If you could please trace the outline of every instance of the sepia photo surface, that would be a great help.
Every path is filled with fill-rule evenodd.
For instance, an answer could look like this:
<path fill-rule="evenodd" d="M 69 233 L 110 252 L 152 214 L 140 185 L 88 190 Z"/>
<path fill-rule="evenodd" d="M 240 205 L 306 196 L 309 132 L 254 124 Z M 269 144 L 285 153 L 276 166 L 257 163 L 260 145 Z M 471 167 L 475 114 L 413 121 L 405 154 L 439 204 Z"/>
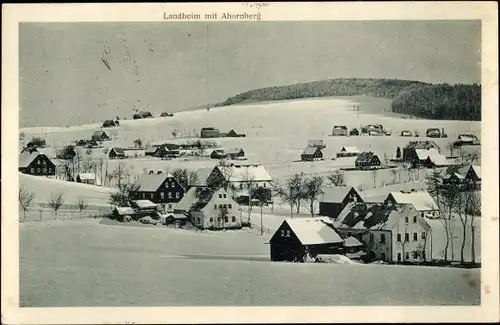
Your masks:
<path fill-rule="evenodd" d="M 498 124 L 497 47 L 495 5 L 463 3 L 412 4 L 310 4 L 310 10 L 298 4 L 257 3 L 158 5 L 9 6 L 4 11 L 3 59 L 2 150 L 2 280 L 3 317 L 7 323 L 265 322 L 498 320 Z"/>

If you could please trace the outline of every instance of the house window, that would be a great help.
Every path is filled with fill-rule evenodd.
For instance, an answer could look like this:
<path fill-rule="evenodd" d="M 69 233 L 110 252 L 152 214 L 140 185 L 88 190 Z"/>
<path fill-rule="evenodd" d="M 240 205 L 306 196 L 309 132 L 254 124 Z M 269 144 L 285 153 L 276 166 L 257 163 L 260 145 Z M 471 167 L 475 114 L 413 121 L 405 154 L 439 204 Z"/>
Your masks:
<path fill-rule="evenodd" d="M 407 217 L 405 217 L 405 223 L 409 223 L 409 218 Z"/>
<path fill-rule="evenodd" d="M 405 254 L 405 260 L 409 260 L 409 254 L 407 251 Z"/>
<path fill-rule="evenodd" d="M 417 233 L 413 233 L 413 241 L 417 241 L 418 239 L 418 234 Z"/>
<path fill-rule="evenodd" d="M 228 216 L 225 216 L 224 219 L 225 222 L 228 222 L 229 221 Z"/>
<path fill-rule="evenodd" d="M 198 224 L 201 224 L 201 219 L 199 216 L 197 219 Z"/>
<path fill-rule="evenodd" d="M 385 261 L 386 257 L 385 253 L 381 253 L 381 260 L 384 261 Z"/>
<path fill-rule="evenodd" d="M 47 173 L 47 168 L 43 168 L 43 172 L 44 174 Z"/>
<path fill-rule="evenodd" d="M 418 253 L 419 252 L 415 251 L 413 253 L 413 259 L 417 259 L 418 257 Z"/>
<path fill-rule="evenodd" d="M 236 222 L 236 217 L 234 216 L 232 216 L 232 222 Z"/>
<path fill-rule="evenodd" d="M 150 198 L 153 199 L 154 199 L 154 193 L 150 193 Z"/>
<path fill-rule="evenodd" d="M 180 197 L 180 193 L 178 192 L 177 191 L 175 197 L 178 198 Z"/>
<path fill-rule="evenodd" d="M 238 184 L 241 185 L 239 187 L 241 191 L 243 188 L 243 184 L 242 183 Z"/>
<path fill-rule="evenodd" d="M 146 199 L 146 193 L 142 193 L 143 199 Z"/>
<path fill-rule="evenodd" d="M 40 174 L 41 172 L 41 168 L 37 168 L 37 173 Z"/>
<path fill-rule="evenodd" d="M 409 233 L 405 233 L 405 242 L 408 242 L 409 240 Z"/>
<path fill-rule="evenodd" d="M 39 158 L 37 161 L 37 164 L 41 165 L 39 164 L 41 164 L 41 160 Z"/>
<path fill-rule="evenodd" d="M 171 209 L 172 209 L 173 205 L 172 204 L 168 204 L 168 208 Z"/>
<path fill-rule="evenodd" d="M 421 217 L 424 218 L 424 212 L 421 212 Z M 414 220 L 415 224 L 416 222 L 416 217 L 414 217 L 415 222 Z"/>
<path fill-rule="evenodd" d="M 51 173 L 52 173 L 52 168 L 48 168 L 48 172 Z"/>
<path fill-rule="evenodd" d="M 266 183 L 263 183 L 263 187 L 266 188 Z"/>
<path fill-rule="evenodd" d="M 421 239 L 425 240 L 426 238 L 426 234 L 427 233 L 423 232 L 421 234 Z"/>
<path fill-rule="evenodd" d="M 369 239 L 370 243 L 373 243 L 374 241 L 374 234 L 370 233 Z"/>
<path fill-rule="evenodd" d="M 286 237 L 290 237 L 290 230 L 287 230 L 286 233 Z"/>
<path fill-rule="evenodd" d="M 213 217 L 210 217 L 209 220 L 211 222 L 213 222 Z"/>
<path fill-rule="evenodd" d="M 414 216 L 413 219 L 413 223 L 417 223 L 417 216 Z M 423 216 L 423 213 L 422 214 Z"/>
<path fill-rule="evenodd" d="M 166 193 L 162 192 L 159 194 L 161 195 L 161 199 L 164 199 L 165 198 L 165 194 Z"/>
<path fill-rule="evenodd" d="M 222 198 L 222 194 L 219 194 L 219 198 Z"/>
<path fill-rule="evenodd" d="M 226 198 L 228 196 L 225 194 L 223 194 L 223 198 Z"/>
<path fill-rule="evenodd" d="M 386 242 L 385 239 L 385 234 L 381 234 L 380 241 L 381 243 L 385 243 Z"/>
<path fill-rule="evenodd" d="M 397 260 L 398 262 L 401 261 L 402 255 L 401 257 L 401 253 L 397 253 Z"/>
<path fill-rule="evenodd" d="M 217 209 L 217 204 L 215 204 L 214 207 L 214 209 Z"/>
<path fill-rule="evenodd" d="M 172 192 L 168 192 L 168 198 L 172 198 Z"/>
<path fill-rule="evenodd" d="M 284 237 L 285 235 L 285 230 L 281 230 L 281 237 Z"/>
<path fill-rule="evenodd" d="M 348 232 L 348 237 L 352 236 L 352 233 L 350 232 Z"/>
<path fill-rule="evenodd" d="M 397 242 L 401 242 L 401 234 L 397 234 Z"/>
<path fill-rule="evenodd" d="M 175 183 L 173 181 L 171 184 L 172 189 L 173 188 L 175 187 Z"/>
<path fill-rule="evenodd" d="M 232 204 L 228 204 L 228 208 L 231 209 L 232 209 Z"/>

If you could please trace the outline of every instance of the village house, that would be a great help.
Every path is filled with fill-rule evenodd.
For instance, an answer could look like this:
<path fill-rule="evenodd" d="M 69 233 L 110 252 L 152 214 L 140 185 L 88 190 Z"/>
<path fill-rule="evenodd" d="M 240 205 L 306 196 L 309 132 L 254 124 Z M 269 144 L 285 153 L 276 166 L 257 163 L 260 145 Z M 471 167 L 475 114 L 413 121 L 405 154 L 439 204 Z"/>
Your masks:
<path fill-rule="evenodd" d="M 132 220 L 136 218 L 136 214 L 135 210 L 131 207 L 115 207 L 112 212 L 112 215 L 115 220 L 122 222 L 128 221 Z"/>
<path fill-rule="evenodd" d="M 158 208 L 158 204 L 154 203 L 149 200 L 142 199 L 144 200 L 132 200 L 130 201 L 130 205 L 134 210 L 135 214 L 133 215 L 134 219 L 139 219 L 145 217 L 150 217 L 154 219 L 159 219 L 160 215 Z"/>
<path fill-rule="evenodd" d="M 480 183 L 481 181 L 481 166 L 475 165 L 471 165 L 468 170 L 465 177 L 468 182 L 475 182 Z"/>
<path fill-rule="evenodd" d="M 204 127 L 201 129 L 200 136 L 202 138 L 216 138 L 220 137 L 220 133 L 219 129 L 212 127 Z"/>
<path fill-rule="evenodd" d="M 183 214 L 179 213 L 170 213 L 165 216 L 164 223 L 166 225 L 173 225 L 179 228 L 185 226 L 187 222 L 187 216 Z"/>
<path fill-rule="evenodd" d="M 110 120 L 105 120 L 102 125 L 103 128 L 119 126 L 119 122 L 118 121 Z"/>
<path fill-rule="evenodd" d="M 333 127 L 332 132 L 332 136 L 347 136 L 348 134 L 348 130 L 346 126 L 342 125 L 337 125 Z"/>
<path fill-rule="evenodd" d="M 368 260 L 378 260 L 390 263 L 417 263 L 432 260 L 432 230 L 427 222 L 411 204 L 396 204 L 352 203 L 346 206 L 334 223 L 337 230 L 342 236 L 355 237 L 363 243 L 368 254 Z"/>
<path fill-rule="evenodd" d="M 56 167 L 54 163 L 44 154 L 37 151 L 25 151 L 19 155 L 19 164 L 18 171 L 26 174 L 40 176 L 54 176 Z"/>
<path fill-rule="evenodd" d="M 232 149 L 227 149 L 225 152 L 229 158 L 234 159 L 234 158 L 243 157 L 245 156 L 245 153 L 243 149 L 241 148 L 230 148 Z"/>
<path fill-rule="evenodd" d="M 246 134 L 237 133 L 234 129 L 232 129 L 224 135 L 226 136 L 224 137 L 246 137 Z"/>
<path fill-rule="evenodd" d="M 420 161 L 420 159 L 416 150 L 423 150 L 436 149 L 439 154 L 440 150 L 440 147 L 433 141 L 411 141 L 403 148 L 402 153 L 403 161 L 409 162 L 413 162 Z M 424 160 L 427 158 L 425 156 Z"/>
<path fill-rule="evenodd" d="M 350 136 L 359 136 L 360 134 L 359 130 L 356 128 L 354 128 L 350 130 L 349 133 Z"/>
<path fill-rule="evenodd" d="M 229 184 L 228 189 L 233 199 L 240 204 L 248 204 L 252 191 L 259 187 L 267 189 L 267 202 L 271 201 L 272 178 L 263 165 L 248 165 L 233 164 L 224 167 L 220 166 L 215 166 L 206 179 L 206 184 L 211 187 L 221 187 L 224 180 Z"/>
<path fill-rule="evenodd" d="M 402 130 L 400 134 L 400 136 L 405 137 L 410 137 L 412 136 L 412 132 L 409 130 Z"/>
<path fill-rule="evenodd" d="M 222 149 L 214 149 L 211 154 L 210 157 L 213 159 L 224 159 L 228 157 L 228 156 L 224 150 Z"/>
<path fill-rule="evenodd" d="M 355 162 L 355 165 L 356 169 L 366 170 L 369 169 L 373 169 L 378 167 L 381 166 L 381 162 L 377 155 L 370 151 L 368 152 L 364 152 L 360 154 L 357 158 Z"/>
<path fill-rule="evenodd" d="M 91 139 L 97 141 L 106 141 L 111 140 L 108 135 L 104 131 L 100 130 L 98 131 L 96 131 L 92 134 Z"/>
<path fill-rule="evenodd" d="M 415 209 L 422 217 L 431 218 L 437 218 L 439 215 L 439 209 L 435 201 L 432 197 L 427 191 L 423 190 L 415 191 L 417 190 L 411 190 L 408 191 L 391 192 L 385 200 L 385 204 L 412 204 Z"/>
<path fill-rule="evenodd" d="M 307 147 L 302 151 L 301 156 L 301 160 L 304 161 L 313 161 L 322 160 L 323 158 L 323 154 L 320 148 L 316 147 Z"/>
<path fill-rule="evenodd" d="M 458 186 L 461 187 L 465 184 L 465 176 L 463 175 L 459 172 L 449 172 L 451 173 L 446 173 L 442 178 L 442 184 L 445 186 L 453 184 Z"/>
<path fill-rule="evenodd" d="M 441 136 L 441 131 L 437 128 L 428 128 L 426 131 L 426 136 L 432 138 L 440 138 Z"/>
<path fill-rule="evenodd" d="M 363 202 L 363 200 L 357 191 L 353 187 L 341 186 L 332 186 L 323 190 L 323 194 L 319 200 L 319 215 L 323 216 L 327 216 L 332 218 L 336 218 L 345 207 L 345 206 L 351 202 Z"/>
<path fill-rule="evenodd" d="M 295 262 L 293 261 L 303 262 L 307 258 L 314 258 L 319 254 L 342 254 L 344 241 L 331 225 L 322 218 L 304 218 L 300 219 L 285 219 L 270 240 L 270 253 L 271 261 L 286 261 Z"/>
<path fill-rule="evenodd" d="M 352 236 L 351 236 L 344 239 L 343 248 L 344 246 L 344 255 L 352 260 L 362 260 L 366 255 L 365 249 L 365 245 L 359 240 L 356 238 Z"/>
<path fill-rule="evenodd" d="M 238 229 L 242 227 L 240 210 L 238 205 L 225 190 L 221 188 L 217 189 L 206 187 L 192 187 L 177 205 L 174 211 L 176 213 L 187 214 L 192 224 L 201 229 Z"/>
<path fill-rule="evenodd" d="M 326 148 L 326 145 L 322 139 L 312 139 L 308 141 L 308 147 L 311 147 L 323 149 Z"/>
<path fill-rule="evenodd" d="M 76 182 L 86 184 L 92 185 L 101 186 L 101 182 L 97 174 L 93 173 L 78 173 L 76 177 Z"/>
<path fill-rule="evenodd" d="M 154 203 L 159 205 L 160 209 L 167 212 L 174 211 L 176 204 L 181 200 L 184 195 L 185 190 L 175 178 L 170 174 L 153 174 L 146 174 L 139 176 L 135 183 L 140 187 L 137 191 L 132 194 L 132 198 L 136 200 L 147 199 Z"/>
<path fill-rule="evenodd" d="M 337 154 L 336 156 L 339 158 L 342 157 L 355 157 L 360 155 L 361 153 L 361 151 L 355 147 L 353 146 L 343 146 L 341 150 Z"/>
<path fill-rule="evenodd" d="M 166 153 L 165 147 L 164 146 L 160 146 L 154 145 L 145 150 L 145 156 L 159 157 L 163 157 Z"/>
<path fill-rule="evenodd" d="M 454 146 L 477 145 L 480 145 L 480 142 L 477 136 L 473 134 L 459 134 L 458 137 L 457 141 L 454 142 Z"/>
<path fill-rule="evenodd" d="M 114 147 L 109 151 L 108 157 L 109 156 L 110 159 L 122 159 L 126 158 L 126 156 L 124 151 L 122 148 Z"/>
<path fill-rule="evenodd" d="M 455 166 L 449 167 L 446 171 L 445 175 L 442 177 L 442 181 L 443 185 L 447 185 L 454 184 L 459 185 L 463 189 L 476 189 L 476 190 L 481 188 L 481 181 L 480 166 L 472 165 L 459 167 Z"/>
<path fill-rule="evenodd" d="M 453 162 L 449 161 L 445 156 L 441 154 L 435 149 L 423 150 L 425 149 L 417 149 L 417 155 L 419 158 L 419 162 L 413 165 L 414 167 L 418 166 L 422 166 L 426 168 L 436 168 L 449 166 L 454 164 Z M 422 162 L 421 158 L 425 157 L 426 156 L 428 157 Z"/>

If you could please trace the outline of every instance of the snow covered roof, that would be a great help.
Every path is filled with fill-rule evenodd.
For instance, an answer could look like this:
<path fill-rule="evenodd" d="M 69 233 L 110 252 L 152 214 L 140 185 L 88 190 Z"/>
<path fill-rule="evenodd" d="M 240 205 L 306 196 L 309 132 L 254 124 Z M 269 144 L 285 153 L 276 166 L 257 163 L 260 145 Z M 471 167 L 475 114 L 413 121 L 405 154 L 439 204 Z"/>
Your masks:
<path fill-rule="evenodd" d="M 201 168 L 196 171 L 197 177 L 196 184 L 194 185 L 199 186 L 206 186 L 207 184 L 207 180 L 214 168 L 206 167 L 208 168 Z"/>
<path fill-rule="evenodd" d="M 320 149 L 316 147 L 311 147 L 310 146 L 306 147 L 302 152 L 302 155 L 312 155 L 316 153 L 316 151 L 320 150 Z"/>
<path fill-rule="evenodd" d="M 94 173 L 80 173 L 76 176 L 78 177 L 82 180 L 95 180 L 96 178 L 96 174 Z"/>
<path fill-rule="evenodd" d="M 332 202 L 339 203 L 343 201 L 348 194 L 352 187 L 344 186 L 334 186 L 323 189 L 323 194 L 321 200 L 321 202 Z"/>
<path fill-rule="evenodd" d="M 356 153 L 360 153 L 360 150 L 354 146 L 343 146 L 341 150 L 341 152 Z"/>
<path fill-rule="evenodd" d="M 166 178 L 171 177 L 173 178 L 172 174 L 143 174 L 137 179 L 136 184 L 140 185 L 139 191 L 146 191 L 155 192 L 159 187 L 165 180 Z"/>
<path fill-rule="evenodd" d="M 161 147 L 156 146 L 152 146 L 145 150 L 145 153 L 154 153 Z"/>
<path fill-rule="evenodd" d="M 481 167 L 477 165 L 472 165 L 471 167 L 472 169 L 476 174 L 478 178 L 481 178 Z"/>
<path fill-rule="evenodd" d="M 263 165 L 232 165 L 231 167 L 230 182 L 244 182 L 249 180 L 258 181 L 265 181 L 269 182 L 273 180 L 271 176 L 268 172 Z"/>
<path fill-rule="evenodd" d="M 351 237 L 346 238 L 344 241 L 344 247 L 358 247 L 363 246 L 363 242 L 362 244 L 357 238 L 351 236 Z"/>
<path fill-rule="evenodd" d="M 426 141 L 412 141 L 408 143 L 405 147 L 405 148 L 424 149 L 433 148 L 437 148 L 438 150 L 439 146 L 433 141 L 428 140 Z"/>
<path fill-rule="evenodd" d="M 370 203 L 349 203 L 342 211 L 334 223 L 335 227 L 340 229 L 379 230 L 392 230 L 399 220 L 403 217 L 409 217 L 418 215 L 418 213 L 412 204 L 403 204 L 389 205 Z"/>
<path fill-rule="evenodd" d="M 391 192 L 388 197 L 392 196 L 397 204 L 412 204 L 417 211 L 422 211 L 437 210 L 438 208 L 436 203 L 429 193 L 426 191 L 411 191 L 409 192 Z"/>
<path fill-rule="evenodd" d="M 448 179 L 452 177 L 453 176 L 457 177 L 459 179 L 463 179 L 466 177 L 461 174 L 456 172 L 451 172 L 453 173 L 449 173 L 444 176 L 443 175 L 443 179 Z"/>
<path fill-rule="evenodd" d="M 135 214 L 135 211 L 130 207 L 115 207 L 116 210 L 119 215 L 130 215 Z"/>
<path fill-rule="evenodd" d="M 123 149 L 122 148 L 114 147 L 110 150 L 112 150 L 117 154 L 121 154 L 119 155 L 123 154 L 123 155 L 125 154 Z"/>
<path fill-rule="evenodd" d="M 339 243 L 344 241 L 337 232 L 320 219 L 312 218 L 304 218 L 302 219 L 288 219 L 284 221 L 288 224 L 299 240 L 303 245 L 325 244 L 332 243 Z"/>
<path fill-rule="evenodd" d="M 347 130 L 347 127 L 344 125 L 336 125 L 332 128 L 334 129 L 338 129 Z"/>
<path fill-rule="evenodd" d="M 175 209 L 178 210 L 185 211 L 189 211 L 189 210 L 193 204 L 197 201 L 197 191 L 200 189 L 196 187 L 191 187 L 184 195 L 180 201 L 176 204 Z"/>
<path fill-rule="evenodd" d="M 241 148 L 229 148 L 231 149 L 227 149 L 224 151 L 228 154 L 238 154 L 244 150 Z"/>
<path fill-rule="evenodd" d="M 139 208 L 157 208 L 158 206 L 157 204 L 152 202 L 148 200 L 136 200 L 132 202 Z"/>
<path fill-rule="evenodd" d="M 431 149 L 415 149 L 415 152 L 420 160 L 425 160 L 430 156 L 435 157 L 438 155 L 440 155 L 438 150 L 434 148 L 429 148 Z"/>
<path fill-rule="evenodd" d="M 356 162 L 368 162 L 372 160 L 376 155 L 376 154 L 370 151 L 366 152 L 364 152 L 359 155 L 356 160 Z"/>
<path fill-rule="evenodd" d="M 40 153 L 36 151 L 31 152 L 25 151 L 19 155 L 19 167 L 23 168 L 27 168 L 31 163 L 34 160 L 38 157 Z"/>

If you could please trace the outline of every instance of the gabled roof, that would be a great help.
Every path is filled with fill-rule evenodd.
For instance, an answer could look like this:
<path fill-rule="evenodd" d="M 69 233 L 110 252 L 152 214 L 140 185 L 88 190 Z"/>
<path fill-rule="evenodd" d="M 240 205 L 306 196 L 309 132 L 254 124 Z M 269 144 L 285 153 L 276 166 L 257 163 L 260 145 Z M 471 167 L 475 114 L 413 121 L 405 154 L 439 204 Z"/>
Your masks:
<path fill-rule="evenodd" d="M 447 173 L 444 177 L 443 175 L 443 179 L 449 179 L 453 176 L 457 177 L 459 179 L 463 179 L 466 177 L 461 174 L 456 172 L 450 172 L 452 173 Z"/>
<path fill-rule="evenodd" d="M 82 180 L 96 180 L 96 174 L 94 173 L 80 173 L 76 176 L 78 177 Z"/>
<path fill-rule="evenodd" d="M 356 160 L 356 162 L 368 162 L 372 160 L 376 154 L 370 151 L 366 152 L 364 152 L 359 155 Z"/>
<path fill-rule="evenodd" d="M 435 142 L 430 140 L 425 140 L 427 141 L 411 141 L 404 147 L 407 148 L 422 149 L 426 149 L 432 147 L 439 148 L 439 147 Z"/>
<path fill-rule="evenodd" d="M 234 182 L 244 182 L 249 180 L 258 181 L 265 181 L 269 182 L 273 180 L 271 176 L 268 172 L 263 165 L 236 165 L 234 163 L 231 167 L 230 177 L 229 181 Z"/>
<path fill-rule="evenodd" d="M 320 201 L 321 202 L 326 202 L 339 203 L 343 201 L 348 194 L 351 189 L 353 189 L 352 187 L 344 186 L 331 186 L 333 187 L 324 188 L 323 191 L 324 192 Z"/>
<path fill-rule="evenodd" d="M 238 154 L 243 151 L 244 152 L 242 148 L 230 148 L 225 151 L 226 154 Z"/>
<path fill-rule="evenodd" d="M 31 153 L 27 151 L 25 151 L 19 155 L 19 165 L 18 167 L 22 168 L 26 168 L 40 155 L 42 155 L 40 153 L 36 151 L 32 151 Z"/>
<path fill-rule="evenodd" d="M 125 155 L 125 153 L 123 149 L 122 148 L 114 147 L 109 151 L 114 150 L 116 154 L 120 154 L 121 156 L 121 154 Z"/>
<path fill-rule="evenodd" d="M 415 152 L 420 160 L 426 160 L 429 156 L 433 156 L 434 157 L 440 155 L 437 149 L 433 148 L 429 149 L 415 149 Z"/>
<path fill-rule="evenodd" d="M 354 146 L 343 146 L 341 150 L 341 152 L 356 153 L 360 153 L 360 150 L 358 149 Z"/>
<path fill-rule="evenodd" d="M 334 129 L 338 129 L 347 130 L 347 127 L 344 125 L 336 125 L 332 128 Z"/>
<path fill-rule="evenodd" d="M 321 151 L 319 148 L 315 147 L 308 147 L 310 146 L 306 147 L 302 152 L 302 155 L 313 155 L 318 151 L 322 152 Z"/>
<path fill-rule="evenodd" d="M 397 204 L 412 204 L 417 211 L 437 210 L 438 206 L 430 194 L 426 191 L 409 191 L 407 192 L 391 192 L 388 197 L 392 196 Z"/>
<path fill-rule="evenodd" d="M 154 153 L 161 148 L 158 146 L 152 146 L 145 150 L 145 153 Z"/>
<path fill-rule="evenodd" d="M 444 155 L 438 154 L 436 155 L 429 155 L 427 159 L 429 159 L 434 165 L 439 166 L 447 166 L 451 164 L 453 164 L 452 163 L 448 161 Z"/>
<path fill-rule="evenodd" d="M 344 241 L 344 247 L 359 247 L 363 246 L 363 242 L 362 244 L 357 238 L 351 236 L 351 237 L 346 238 Z"/>
<path fill-rule="evenodd" d="M 106 131 L 100 130 L 96 131 L 94 131 L 93 134 L 93 136 L 95 136 L 99 137 L 103 135 L 103 134 L 107 136 L 108 135 L 104 132 Z"/>
<path fill-rule="evenodd" d="M 212 153 L 215 153 L 221 155 L 226 155 L 225 151 L 223 150 L 225 149 L 214 149 Z"/>
<path fill-rule="evenodd" d="M 137 179 L 136 184 L 140 186 L 139 191 L 154 192 L 156 191 L 165 180 L 165 179 L 169 177 L 174 177 L 170 174 L 143 174 Z"/>
<path fill-rule="evenodd" d="M 133 208 L 129 207 L 115 207 L 115 209 L 119 215 L 131 215 L 135 214 L 135 212 Z"/>
<path fill-rule="evenodd" d="M 481 178 L 481 166 L 476 165 L 472 165 L 470 168 L 474 171 L 478 178 Z"/>
<path fill-rule="evenodd" d="M 344 241 L 340 236 L 332 227 L 328 226 L 325 222 L 320 219 L 312 218 L 304 218 L 302 219 L 288 219 L 284 221 L 291 229 L 295 234 L 299 240 L 303 245 L 327 244 L 330 243 L 340 243 Z"/>
<path fill-rule="evenodd" d="M 207 180 L 210 175 L 214 169 L 214 167 L 211 168 L 209 167 L 205 168 L 201 168 L 196 171 L 197 177 L 196 183 L 193 185 L 200 186 L 206 186 L 207 184 Z"/>
<path fill-rule="evenodd" d="M 418 215 L 418 213 L 412 204 L 401 204 L 391 205 L 367 203 L 349 203 L 342 211 L 334 223 L 336 227 L 342 229 L 375 230 L 392 230 L 399 220 L 404 217 L 409 217 Z"/>

